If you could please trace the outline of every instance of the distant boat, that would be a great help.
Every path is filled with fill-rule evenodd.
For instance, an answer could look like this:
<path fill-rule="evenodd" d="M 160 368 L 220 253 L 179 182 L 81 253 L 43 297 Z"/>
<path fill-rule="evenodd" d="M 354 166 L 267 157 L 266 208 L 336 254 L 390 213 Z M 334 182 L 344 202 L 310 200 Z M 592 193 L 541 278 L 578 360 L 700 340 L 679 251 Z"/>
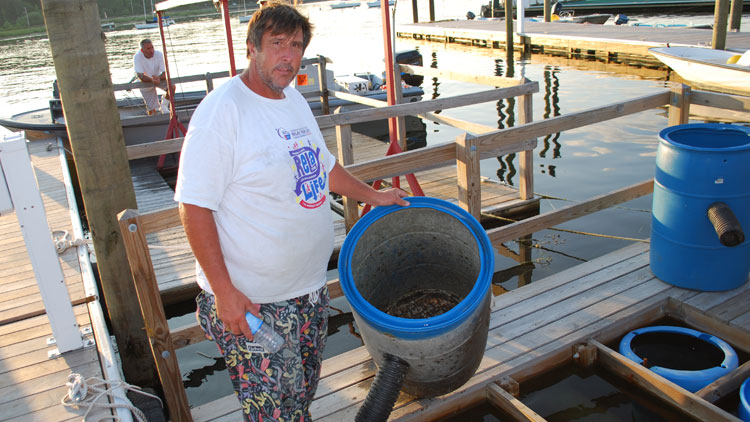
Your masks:
<path fill-rule="evenodd" d="M 381 6 L 381 2 L 376 0 L 375 1 L 371 1 L 367 2 L 368 9 L 369 8 L 377 8 Z M 389 6 L 394 6 L 396 3 L 396 1 L 394 0 L 389 0 L 388 3 Z"/>
<path fill-rule="evenodd" d="M 113 30 L 115 26 L 114 22 L 104 22 L 102 23 L 101 24 L 101 28 L 105 31 Z"/>
<path fill-rule="evenodd" d="M 750 95 L 750 65 L 734 64 L 729 64 L 728 61 L 739 53 L 729 51 L 698 47 L 660 47 L 648 49 L 650 53 L 673 70 L 681 77 L 689 82 L 729 92 Z"/>
<path fill-rule="evenodd" d="M 136 24 L 135 25 L 135 29 L 140 29 L 138 30 L 147 29 L 152 29 L 157 28 L 159 27 L 158 23 L 154 18 L 154 21 L 147 21 L 146 23 Z M 164 17 L 166 18 L 162 18 L 162 22 L 163 26 L 169 26 L 175 24 L 175 22 L 172 18 Z"/>
<path fill-rule="evenodd" d="M 246 15 L 242 16 L 239 17 L 239 22 L 241 23 L 245 23 L 249 22 L 253 15 L 251 13 L 250 15 Z"/>
<path fill-rule="evenodd" d="M 359 2 L 340 2 L 336 3 L 333 3 L 329 6 L 333 9 L 354 8 L 359 7 L 361 3 Z"/>

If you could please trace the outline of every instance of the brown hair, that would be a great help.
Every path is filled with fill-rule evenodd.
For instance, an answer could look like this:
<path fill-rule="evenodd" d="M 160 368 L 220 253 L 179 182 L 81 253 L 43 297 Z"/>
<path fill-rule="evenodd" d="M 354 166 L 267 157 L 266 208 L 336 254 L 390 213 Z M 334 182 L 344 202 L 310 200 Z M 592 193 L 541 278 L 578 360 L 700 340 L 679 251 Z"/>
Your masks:
<path fill-rule="evenodd" d="M 308 18 L 304 16 L 296 9 L 287 3 L 277 0 L 272 0 L 267 3 L 261 8 L 254 13 L 248 24 L 246 41 L 248 41 L 260 49 L 263 34 L 270 30 L 272 35 L 285 34 L 293 34 L 298 30 L 302 30 L 303 40 L 303 51 L 307 47 L 312 36 L 312 31 L 313 27 Z M 249 59 L 249 47 L 246 54 Z"/>

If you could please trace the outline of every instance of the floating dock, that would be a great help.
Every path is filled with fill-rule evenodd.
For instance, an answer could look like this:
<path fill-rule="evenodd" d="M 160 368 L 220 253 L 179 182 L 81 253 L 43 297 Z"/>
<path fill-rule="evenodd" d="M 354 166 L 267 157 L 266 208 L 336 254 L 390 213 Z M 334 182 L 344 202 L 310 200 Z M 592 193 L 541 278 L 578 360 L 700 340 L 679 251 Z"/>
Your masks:
<path fill-rule="evenodd" d="M 485 355 L 474 377 L 454 392 L 434 399 L 417 399 L 404 393 L 400 394 L 389 420 L 420 421 L 435 420 L 484 401 L 487 386 L 509 378 L 519 383 L 539 375 L 570 359 L 575 345 L 594 339 L 602 343 L 611 342 L 633 329 L 652 323 L 666 316 L 679 319 L 722 337 L 745 353 L 750 352 L 750 283 L 732 291 L 704 293 L 674 287 L 655 278 L 649 268 L 648 244 L 634 244 L 627 247 L 495 298 L 490 321 L 490 328 Z M 353 421 L 374 379 L 376 368 L 364 346 L 324 361 L 321 380 L 311 410 L 314 421 Z M 194 421 L 242 421 L 237 398 L 229 396 L 193 409 Z"/>
<path fill-rule="evenodd" d="M 84 277 L 91 276 L 91 269 L 82 264 L 76 247 L 67 248 L 59 257 L 76 320 L 83 334 L 86 347 L 59 355 L 53 354 L 56 348 L 51 327 L 38 286 L 16 213 L 13 212 L 0 216 L 0 419 L 7 421 L 57 421 L 80 420 L 87 408 L 64 407 L 60 402 L 69 390 L 66 384 L 69 374 L 78 373 L 86 379 L 93 377 L 109 379 L 106 367 L 117 371 L 111 348 L 109 337 L 101 338 L 99 328 L 103 327 L 99 305 L 84 284 Z M 32 141 L 27 144 L 51 230 L 74 234 L 73 218 L 79 219 L 77 211 L 70 203 L 64 174 L 68 172 L 63 151 L 55 138 Z M 88 413 L 91 419 L 111 419 L 113 414 L 109 409 L 97 408 Z M 96 327 L 91 320 L 100 322 L 101 327 Z"/>
<path fill-rule="evenodd" d="M 666 67 L 648 52 L 649 48 L 670 46 L 711 46 L 712 30 L 680 28 L 664 28 L 544 22 L 524 22 L 524 30 L 530 52 L 611 62 L 623 63 L 662 68 Z M 399 25 L 396 29 L 396 35 L 401 38 L 407 38 L 447 44 L 457 44 L 485 48 L 505 48 L 506 41 L 505 20 L 461 20 Z M 744 51 L 750 47 L 750 32 L 727 32 L 726 49 Z M 514 33 L 514 43 L 519 51 L 523 51 L 523 40 Z"/>

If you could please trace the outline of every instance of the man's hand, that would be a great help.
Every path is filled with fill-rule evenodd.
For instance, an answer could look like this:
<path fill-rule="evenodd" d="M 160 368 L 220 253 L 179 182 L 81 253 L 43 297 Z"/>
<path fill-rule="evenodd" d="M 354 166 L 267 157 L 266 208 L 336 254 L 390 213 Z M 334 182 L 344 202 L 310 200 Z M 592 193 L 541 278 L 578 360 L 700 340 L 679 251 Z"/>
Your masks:
<path fill-rule="evenodd" d="M 401 198 L 407 197 L 408 193 L 400 189 L 392 188 L 394 189 L 389 189 L 377 191 L 377 195 L 371 205 L 378 206 L 383 206 L 390 205 L 394 204 L 404 206 L 409 206 L 411 203 Z"/>
<path fill-rule="evenodd" d="M 250 312 L 259 317 L 259 304 L 255 304 L 233 286 L 229 289 L 221 293 L 214 292 L 218 317 L 223 321 L 225 330 L 230 332 L 236 336 L 243 335 L 252 341 L 253 336 L 247 323 L 245 317 L 246 312 Z"/>
<path fill-rule="evenodd" d="M 151 76 L 151 79 L 154 85 L 158 85 L 160 83 L 160 79 L 159 76 Z"/>

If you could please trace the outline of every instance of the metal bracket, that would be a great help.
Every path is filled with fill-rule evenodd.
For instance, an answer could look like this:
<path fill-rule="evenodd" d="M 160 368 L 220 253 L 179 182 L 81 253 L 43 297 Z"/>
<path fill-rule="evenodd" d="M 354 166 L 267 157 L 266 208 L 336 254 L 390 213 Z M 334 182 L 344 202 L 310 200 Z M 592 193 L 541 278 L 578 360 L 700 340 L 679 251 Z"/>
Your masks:
<path fill-rule="evenodd" d="M 94 338 L 87 338 L 83 340 L 83 349 L 93 347 L 97 344 L 96 343 Z M 48 351 L 48 359 L 54 359 L 60 357 L 61 355 L 58 348 L 55 348 Z M 54 339 L 52 339 L 53 341 L 53 345 L 54 343 Z M 49 338 L 48 341 L 49 343 Z"/>

